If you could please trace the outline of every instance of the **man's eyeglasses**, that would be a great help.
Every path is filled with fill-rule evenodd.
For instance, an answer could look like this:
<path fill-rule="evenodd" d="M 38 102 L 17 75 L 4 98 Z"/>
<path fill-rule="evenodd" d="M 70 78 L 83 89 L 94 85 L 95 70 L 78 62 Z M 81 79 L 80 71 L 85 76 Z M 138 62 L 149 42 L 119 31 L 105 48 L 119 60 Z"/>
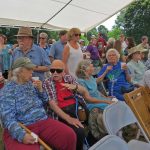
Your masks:
<path fill-rule="evenodd" d="M 81 34 L 73 34 L 76 36 L 81 36 Z"/>
<path fill-rule="evenodd" d="M 62 73 L 63 71 L 63 69 L 50 69 L 50 72 L 53 73 L 56 71 L 56 73 Z"/>

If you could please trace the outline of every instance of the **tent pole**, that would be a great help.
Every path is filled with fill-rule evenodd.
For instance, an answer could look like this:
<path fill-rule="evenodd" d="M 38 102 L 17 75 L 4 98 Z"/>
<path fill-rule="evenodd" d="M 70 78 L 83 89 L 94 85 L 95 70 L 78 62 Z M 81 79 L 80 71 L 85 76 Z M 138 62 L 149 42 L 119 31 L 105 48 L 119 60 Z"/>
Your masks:
<path fill-rule="evenodd" d="M 61 12 L 64 8 L 70 4 L 72 0 L 71 0 L 67 3 L 65 4 L 67 5 L 65 5 L 57 12 L 49 19 L 44 23 L 42 24 L 40 28 L 41 28 L 51 20 L 58 14 L 60 13 L 58 12 Z"/>
<path fill-rule="evenodd" d="M 38 28 L 37 31 L 37 38 L 36 41 L 38 45 L 39 42 L 39 32 L 40 28 Z"/>

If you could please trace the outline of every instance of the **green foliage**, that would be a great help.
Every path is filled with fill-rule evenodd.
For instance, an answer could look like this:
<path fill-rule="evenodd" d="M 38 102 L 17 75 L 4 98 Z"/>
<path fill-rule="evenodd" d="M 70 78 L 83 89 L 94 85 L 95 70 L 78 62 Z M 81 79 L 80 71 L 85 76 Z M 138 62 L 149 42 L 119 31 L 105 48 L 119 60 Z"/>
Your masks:
<path fill-rule="evenodd" d="M 116 27 L 115 27 L 110 31 L 108 33 L 108 37 L 111 38 L 112 37 L 116 39 L 119 39 L 119 37 L 122 32 L 120 28 Z"/>
<path fill-rule="evenodd" d="M 87 45 L 89 44 L 89 42 L 86 36 L 82 35 L 81 36 L 80 38 L 84 40 L 86 46 Z"/>
<path fill-rule="evenodd" d="M 91 30 L 87 32 L 87 39 L 90 41 L 92 35 L 98 36 L 97 35 L 98 33 L 96 28 L 95 28 L 91 29 Z"/>
<path fill-rule="evenodd" d="M 13 35 L 17 35 L 18 29 L 19 28 L 14 28 L 6 27 L 8 28 L 0 27 L 0 34 L 2 34 L 6 35 L 6 36 L 8 40 L 7 40 L 9 44 L 13 44 L 17 42 L 16 39 L 17 38 Z M 58 32 L 59 33 L 58 31 L 54 31 L 44 30 L 45 29 L 41 30 L 33 29 L 32 32 L 33 30 L 34 42 L 37 43 L 38 39 L 39 33 L 44 32 L 48 34 L 48 38 L 51 38 L 56 40 L 60 39 L 59 38 Z"/>
<path fill-rule="evenodd" d="M 150 37 L 150 0 L 137 0 L 131 4 L 125 9 L 122 11 L 121 12 L 116 21 L 116 26 L 120 28 L 125 34 L 125 35 L 129 37 L 130 36 L 135 38 L 136 43 L 140 43 L 141 36 L 146 35 L 149 37 Z"/>
<path fill-rule="evenodd" d="M 108 29 L 103 25 L 100 25 L 98 28 L 98 32 L 102 33 L 103 34 L 107 34 L 108 33 Z"/>

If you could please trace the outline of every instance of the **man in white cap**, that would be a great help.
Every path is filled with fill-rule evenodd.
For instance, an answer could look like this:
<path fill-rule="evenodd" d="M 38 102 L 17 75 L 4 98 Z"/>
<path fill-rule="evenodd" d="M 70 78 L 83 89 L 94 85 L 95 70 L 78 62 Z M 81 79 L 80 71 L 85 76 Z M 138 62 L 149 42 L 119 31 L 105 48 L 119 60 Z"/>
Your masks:
<path fill-rule="evenodd" d="M 32 62 L 36 66 L 33 69 L 33 76 L 38 77 L 39 77 L 42 82 L 44 79 L 44 72 L 47 72 L 49 70 L 50 62 L 49 58 L 48 57 L 46 52 L 41 48 L 33 43 L 33 38 L 32 31 L 30 27 L 20 27 L 17 36 L 17 40 L 19 45 L 14 51 L 12 57 L 12 64 L 17 58 L 22 57 L 28 57 Z"/>

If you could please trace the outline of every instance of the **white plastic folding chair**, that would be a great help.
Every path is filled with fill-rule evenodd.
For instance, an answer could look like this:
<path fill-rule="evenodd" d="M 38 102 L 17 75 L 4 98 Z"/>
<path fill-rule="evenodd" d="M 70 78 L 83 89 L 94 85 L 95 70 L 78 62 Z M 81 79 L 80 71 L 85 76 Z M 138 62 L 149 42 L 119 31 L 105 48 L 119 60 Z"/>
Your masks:
<path fill-rule="evenodd" d="M 129 150 L 128 147 L 127 143 L 125 141 L 118 137 L 114 135 L 108 135 L 104 137 L 91 147 L 89 150 Z"/>
<path fill-rule="evenodd" d="M 131 124 L 136 123 L 148 143 L 139 141 L 137 140 L 133 140 L 136 141 L 136 145 L 140 145 L 145 150 L 150 150 L 150 148 L 147 149 L 145 148 L 150 146 L 149 142 L 150 143 L 149 139 L 141 126 L 133 113 L 128 105 L 124 102 L 117 101 L 119 102 L 115 103 L 114 103 L 106 107 L 103 113 L 103 121 L 107 131 L 110 135 L 118 135 L 119 131 L 124 127 Z M 133 150 L 135 141 L 134 143 L 132 140 L 128 143 L 130 144 L 130 149 Z M 142 150 L 140 149 L 135 149 L 138 150 Z M 131 144 L 129 143 L 132 142 Z"/>

